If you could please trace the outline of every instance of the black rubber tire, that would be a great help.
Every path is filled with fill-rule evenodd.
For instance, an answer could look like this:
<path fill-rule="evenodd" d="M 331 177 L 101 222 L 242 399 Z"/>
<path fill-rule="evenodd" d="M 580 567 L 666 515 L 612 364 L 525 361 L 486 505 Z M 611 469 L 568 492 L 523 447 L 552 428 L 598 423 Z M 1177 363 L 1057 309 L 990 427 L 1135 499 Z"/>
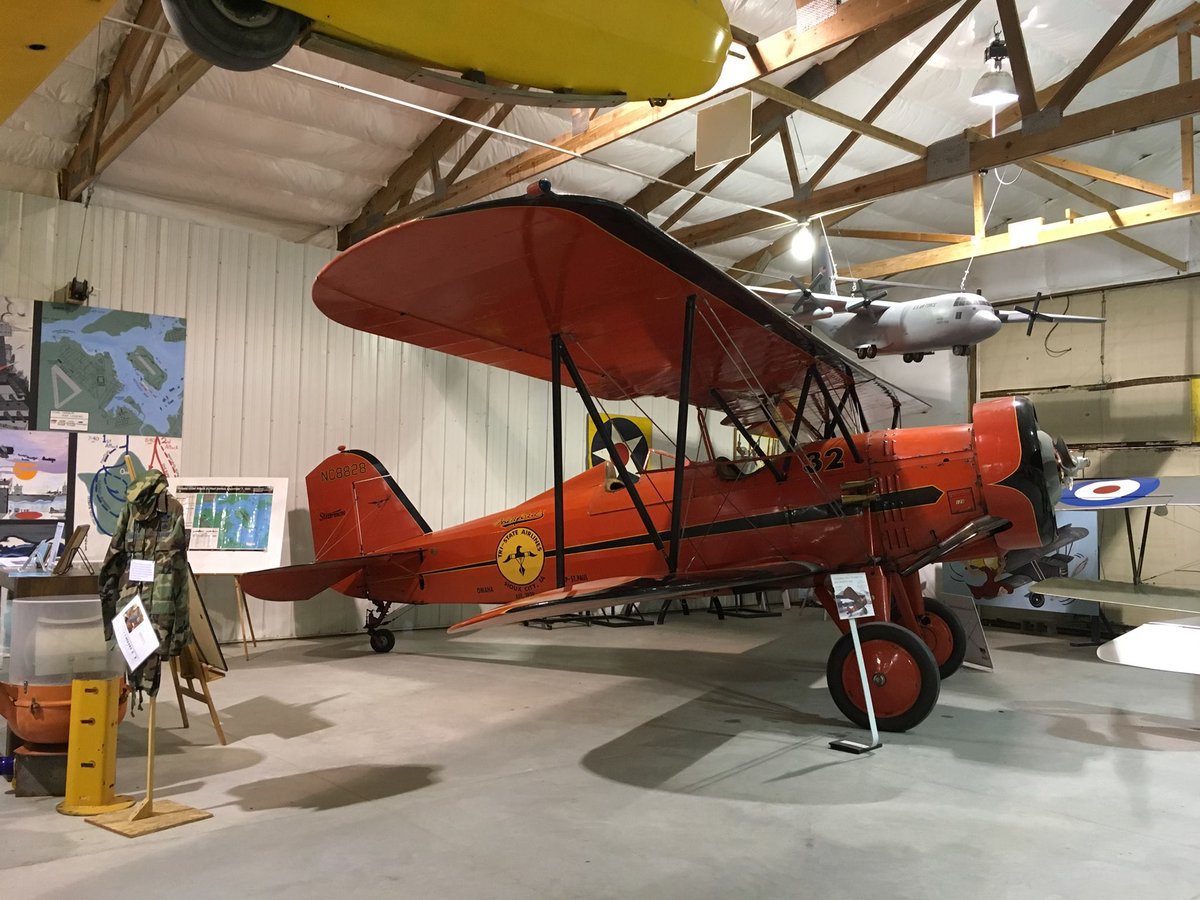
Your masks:
<path fill-rule="evenodd" d="M 911 631 L 897 624 L 885 622 L 872 622 L 858 628 L 860 640 L 864 645 L 864 656 L 870 655 L 866 645 L 873 641 L 883 641 L 896 645 L 915 662 L 920 680 L 917 697 L 907 709 L 887 716 L 877 714 L 876 724 L 881 732 L 906 732 L 924 720 L 935 708 L 940 692 L 940 678 L 937 665 L 932 653 L 922 639 Z M 855 660 L 852 636 L 847 633 L 838 640 L 830 654 L 827 664 L 827 681 L 829 691 L 840 711 L 854 724 L 864 729 L 870 728 L 865 708 L 859 707 L 846 692 L 843 681 L 844 668 L 848 660 L 856 683 L 859 676 Z M 873 674 L 868 657 L 868 678 L 873 679 Z"/>
<path fill-rule="evenodd" d="M 172 27 L 191 51 L 218 67 L 235 71 L 251 71 L 267 67 L 283 58 L 295 43 L 307 21 L 302 15 L 261 0 L 162 0 L 164 11 Z"/>
<path fill-rule="evenodd" d="M 877 357 L 878 350 L 877 346 L 871 344 L 867 349 L 867 358 L 873 359 Z"/>
<path fill-rule="evenodd" d="M 1028 595 L 1028 601 L 1033 608 L 1042 608 L 1045 603 L 1045 596 L 1039 593 L 1031 592 Z"/>
<path fill-rule="evenodd" d="M 394 648 L 396 640 L 393 632 L 386 629 L 377 629 L 369 632 L 371 650 L 377 653 L 388 653 Z"/>
<path fill-rule="evenodd" d="M 944 622 L 950 633 L 952 640 L 952 649 L 948 658 L 938 664 L 940 678 L 944 680 L 956 672 L 961 666 L 965 658 L 967 646 L 966 631 L 958 617 L 947 606 L 937 599 L 926 597 L 924 601 L 926 615 L 930 617 L 936 617 Z"/>

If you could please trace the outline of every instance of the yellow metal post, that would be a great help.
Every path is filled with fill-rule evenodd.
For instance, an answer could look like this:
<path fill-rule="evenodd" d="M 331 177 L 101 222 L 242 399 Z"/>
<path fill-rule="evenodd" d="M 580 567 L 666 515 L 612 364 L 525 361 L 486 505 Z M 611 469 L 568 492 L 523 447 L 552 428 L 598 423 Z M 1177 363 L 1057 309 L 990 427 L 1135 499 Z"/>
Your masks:
<path fill-rule="evenodd" d="M 87 816 L 129 808 L 133 803 L 132 798 L 114 793 L 116 766 L 118 716 L 121 680 L 118 676 L 105 680 L 73 680 L 65 799 L 57 806 L 58 812 L 69 815 Z"/>

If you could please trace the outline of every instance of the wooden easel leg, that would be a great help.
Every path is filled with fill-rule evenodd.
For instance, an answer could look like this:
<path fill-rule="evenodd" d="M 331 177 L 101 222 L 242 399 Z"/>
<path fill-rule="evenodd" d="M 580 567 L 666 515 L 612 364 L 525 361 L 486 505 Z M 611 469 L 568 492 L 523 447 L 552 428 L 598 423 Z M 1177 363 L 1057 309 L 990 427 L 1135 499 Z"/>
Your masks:
<path fill-rule="evenodd" d="M 148 720 L 148 737 L 146 791 L 145 798 L 135 806 L 127 821 L 135 821 L 153 816 L 154 770 L 156 718 L 156 696 L 151 698 Z"/>
<path fill-rule="evenodd" d="M 177 658 L 172 657 L 169 662 L 172 679 L 179 707 L 183 725 L 185 729 L 189 727 L 189 719 L 185 707 L 183 694 L 180 683 L 178 670 L 179 666 Z"/>
<path fill-rule="evenodd" d="M 226 738 L 208 686 L 207 672 L 200 678 L 205 703 L 207 704 L 214 727 L 220 743 L 223 746 L 227 744 Z M 203 666 L 200 671 L 204 672 Z"/>
<path fill-rule="evenodd" d="M 257 642 L 247 601 L 240 584 L 240 577 L 234 576 L 238 617 L 241 630 L 241 635 L 245 660 L 249 659 L 247 646 L 246 631 L 247 625 L 249 626 L 250 638 L 252 644 L 257 648 Z"/>

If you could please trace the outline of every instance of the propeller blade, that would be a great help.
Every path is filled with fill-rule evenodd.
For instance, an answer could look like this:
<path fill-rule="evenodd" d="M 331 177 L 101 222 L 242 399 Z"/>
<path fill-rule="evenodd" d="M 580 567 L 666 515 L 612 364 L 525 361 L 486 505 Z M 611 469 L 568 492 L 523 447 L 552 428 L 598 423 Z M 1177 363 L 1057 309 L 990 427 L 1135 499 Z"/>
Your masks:
<path fill-rule="evenodd" d="M 1032 335 L 1033 328 L 1038 316 L 1038 308 L 1039 308 L 1042 296 L 1041 292 L 1038 292 L 1035 297 L 1027 328 L 1027 337 Z"/>

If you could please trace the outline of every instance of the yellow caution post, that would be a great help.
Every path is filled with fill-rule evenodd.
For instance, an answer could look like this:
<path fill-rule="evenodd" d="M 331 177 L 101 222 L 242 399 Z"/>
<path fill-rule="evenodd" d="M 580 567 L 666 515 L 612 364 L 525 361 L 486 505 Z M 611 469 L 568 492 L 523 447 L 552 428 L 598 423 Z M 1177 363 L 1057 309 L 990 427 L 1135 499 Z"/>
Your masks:
<path fill-rule="evenodd" d="M 73 680 L 72 689 L 65 798 L 56 808 L 65 815 L 87 816 L 126 809 L 133 804 L 132 798 L 114 793 L 116 765 L 118 714 L 121 685 L 120 676 L 104 680 Z"/>

